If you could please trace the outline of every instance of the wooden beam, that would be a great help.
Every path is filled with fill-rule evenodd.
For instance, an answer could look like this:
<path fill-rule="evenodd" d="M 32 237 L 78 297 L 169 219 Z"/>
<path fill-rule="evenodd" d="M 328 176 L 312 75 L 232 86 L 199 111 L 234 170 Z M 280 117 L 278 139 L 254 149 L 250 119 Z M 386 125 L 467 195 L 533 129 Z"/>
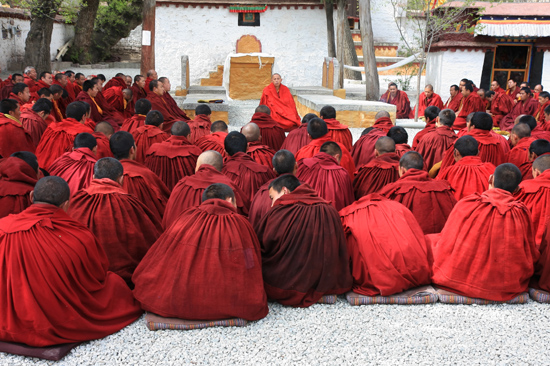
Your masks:
<path fill-rule="evenodd" d="M 149 69 L 155 69 L 155 27 L 156 5 L 156 0 L 143 0 L 143 14 L 142 37 L 141 60 L 141 73 L 144 77 Z"/>

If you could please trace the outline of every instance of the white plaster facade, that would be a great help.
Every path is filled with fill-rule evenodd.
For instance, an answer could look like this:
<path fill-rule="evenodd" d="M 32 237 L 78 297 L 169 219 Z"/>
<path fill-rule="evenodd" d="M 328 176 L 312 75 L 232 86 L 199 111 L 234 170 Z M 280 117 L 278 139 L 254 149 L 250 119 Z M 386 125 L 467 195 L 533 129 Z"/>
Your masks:
<path fill-rule="evenodd" d="M 274 71 L 282 75 L 284 84 L 290 86 L 321 85 L 323 59 L 327 53 L 325 9 L 288 9 L 284 7 L 280 9 L 269 8 L 265 13 L 260 13 L 260 27 L 238 26 L 238 13 L 230 13 L 228 8 L 209 8 L 164 6 L 156 7 L 155 40 L 155 67 L 159 75 L 164 75 L 170 78 L 172 85 L 181 85 L 181 55 L 189 55 L 190 85 L 200 84 L 200 78 L 208 77 L 210 71 L 215 71 L 217 65 L 223 65 L 228 54 L 236 52 L 236 42 L 243 35 L 254 35 L 262 43 L 262 52 L 273 55 L 275 59 Z"/>
<path fill-rule="evenodd" d="M 549 51 L 545 51 L 543 61 L 543 65 L 541 83 L 543 86 L 545 91 L 546 91 L 550 90 L 550 53 Z"/>

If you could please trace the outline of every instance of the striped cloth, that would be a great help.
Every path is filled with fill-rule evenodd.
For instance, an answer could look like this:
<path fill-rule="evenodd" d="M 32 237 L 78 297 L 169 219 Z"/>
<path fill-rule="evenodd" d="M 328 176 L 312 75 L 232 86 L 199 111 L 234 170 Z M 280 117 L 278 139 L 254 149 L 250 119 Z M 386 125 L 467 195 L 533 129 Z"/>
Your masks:
<path fill-rule="evenodd" d="M 534 300 L 541 303 L 550 303 L 550 293 L 547 292 L 542 290 L 531 288 L 529 290 L 530 297 Z"/>
<path fill-rule="evenodd" d="M 456 294 L 452 294 L 447 291 L 441 294 L 441 289 L 438 295 L 440 302 L 448 304 L 463 304 L 470 305 L 474 304 L 478 305 L 499 304 L 505 303 L 508 304 L 523 304 L 528 302 L 529 298 L 529 293 L 523 293 L 512 299 L 508 301 L 504 302 L 494 301 L 483 299 L 476 298 L 472 298 Z"/>
<path fill-rule="evenodd" d="M 411 305 L 435 303 L 438 299 L 438 296 L 434 289 L 428 286 L 424 286 L 415 290 L 410 290 L 400 294 L 396 294 L 389 296 L 366 296 L 358 294 L 354 292 L 349 292 L 346 294 L 346 298 L 349 303 L 354 306 L 359 305 L 387 304 L 400 305 Z"/>
<path fill-rule="evenodd" d="M 207 321 L 187 320 L 172 318 L 164 318 L 152 313 L 147 313 L 145 320 L 147 328 L 152 331 L 169 329 L 174 330 L 190 330 L 221 326 L 225 327 L 234 326 L 240 327 L 248 325 L 248 321 L 240 318 L 217 320 L 213 321 Z"/>
<path fill-rule="evenodd" d="M 332 304 L 336 303 L 337 299 L 337 295 L 325 295 L 320 299 L 319 299 L 317 303 L 322 304 Z"/>

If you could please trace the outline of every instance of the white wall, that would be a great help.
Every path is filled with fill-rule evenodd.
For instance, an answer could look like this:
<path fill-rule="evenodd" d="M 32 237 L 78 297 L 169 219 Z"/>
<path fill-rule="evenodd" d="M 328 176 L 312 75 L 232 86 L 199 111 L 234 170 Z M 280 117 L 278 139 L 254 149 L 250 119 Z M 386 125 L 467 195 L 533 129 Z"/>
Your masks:
<path fill-rule="evenodd" d="M 549 51 L 545 51 L 543 62 L 542 76 L 541 83 L 543 86 L 545 91 L 546 91 L 550 90 L 550 53 Z"/>
<path fill-rule="evenodd" d="M 281 74 L 285 85 L 292 86 L 321 85 L 323 57 L 327 55 L 326 22 L 324 9 L 269 9 L 260 15 L 260 27 L 248 27 L 238 26 L 238 13 L 230 13 L 228 8 L 187 8 L 163 5 L 156 8 L 155 53 L 155 64 L 158 74 L 168 76 L 174 86 L 181 85 L 181 55 L 188 55 L 190 67 L 190 85 L 199 84 L 201 78 L 208 77 L 210 71 L 215 71 L 217 65 L 223 65 L 228 54 L 235 52 L 237 40 L 243 35 L 250 34 L 258 38 L 262 44 L 262 52 L 275 56 L 274 71 Z"/>
<path fill-rule="evenodd" d="M 142 25 L 138 25 L 136 28 L 131 31 L 128 37 L 122 39 L 113 47 L 112 52 L 115 55 L 121 55 L 140 56 L 141 52 L 141 39 Z"/>

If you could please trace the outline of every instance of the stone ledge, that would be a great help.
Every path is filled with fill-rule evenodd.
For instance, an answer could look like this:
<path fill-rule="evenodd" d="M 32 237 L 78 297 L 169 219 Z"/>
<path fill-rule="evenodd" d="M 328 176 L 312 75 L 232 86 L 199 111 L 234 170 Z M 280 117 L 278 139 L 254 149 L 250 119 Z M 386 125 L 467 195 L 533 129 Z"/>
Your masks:
<path fill-rule="evenodd" d="M 289 87 L 290 92 L 293 96 L 302 95 L 328 95 L 332 96 L 333 94 L 333 90 L 322 86 L 300 86 L 296 87 Z"/>
<path fill-rule="evenodd" d="M 226 91 L 224 87 L 222 86 L 202 86 L 194 85 L 189 87 L 188 92 L 189 95 L 198 95 L 196 94 L 205 95 L 218 95 L 218 99 L 225 99 Z"/>

